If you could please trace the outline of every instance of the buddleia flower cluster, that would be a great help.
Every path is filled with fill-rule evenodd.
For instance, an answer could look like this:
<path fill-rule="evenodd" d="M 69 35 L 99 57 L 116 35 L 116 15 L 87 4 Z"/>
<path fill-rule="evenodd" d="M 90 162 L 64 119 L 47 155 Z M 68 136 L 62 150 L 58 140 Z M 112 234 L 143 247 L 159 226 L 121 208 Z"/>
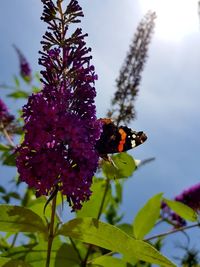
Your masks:
<path fill-rule="evenodd" d="M 64 8 L 64 1 L 42 0 L 43 6 L 43 13 L 41 19 L 48 24 L 47 30 L 43 37 L 39 63 L 44 69 L 41 71 L 43 87 L 41 91 L 29 97 L 28 102 L 23 108 L 23 118 L 25 123 L 24 128 L 25 134 L 23 143 L 19 147 L 17 153 L 17 165 L 19 174 L 21 180 L 26 182 L 29 186 L 35 188 L 38 196 L 43 195 L 50 195 L 57 188 L 62 194 L 67 196 L 68 201 L 74 210 L 80 209 L 84 201 L 88 200 L 91 194 L 90 186 L 92 182 L 92 178 L 97 168 L 99 156 L 95 149 L 95 145 L 101 134 L 101 122 L 96 119 L 96 109 L 94 101 L 96 94 L 94 84 L 98 77 L 95 73 L 94 66 L 90 64 L 91 58 L 90 53 L 91 49 L 86 47 L 85 38 L 88 34 L 83 34 L 81 28 L 72 29 L 72 25 L 80 22 L 80 17 L 83 17 L 83 12 L 77 1 L 71 0 L 66 8 Z"/>
<path fill-rule="evenodd" d="M 175 201 L 178 201 L 188 206 L 197 212 L 199 212 L 200 210 L 200 183 L 197 184 L 185 190 L 174 198 Z M 163 215 L 170 221 L 174 223 L 178 227 L 186 225 L 186 221 L 174 212 L 169 209 L 169 208 L 165 203 L 162 208 L 163 208 Z"/>

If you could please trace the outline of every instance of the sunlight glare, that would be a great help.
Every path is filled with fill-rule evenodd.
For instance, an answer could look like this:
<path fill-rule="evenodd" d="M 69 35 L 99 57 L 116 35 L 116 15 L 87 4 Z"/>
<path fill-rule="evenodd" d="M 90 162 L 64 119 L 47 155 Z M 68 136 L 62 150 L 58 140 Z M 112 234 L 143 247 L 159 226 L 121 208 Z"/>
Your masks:
<path fill-rule="evenodd" d="M 147 12 L 149 10 L 156 11 L 157 16 L 155 32 L 157 38 L 167 41 L 181 41 L 185 37 L 195 32 L 199 32 L 199 28 L 198 5 L 198 0 L 139 0 L 140 7 L 143 13 Z"/>

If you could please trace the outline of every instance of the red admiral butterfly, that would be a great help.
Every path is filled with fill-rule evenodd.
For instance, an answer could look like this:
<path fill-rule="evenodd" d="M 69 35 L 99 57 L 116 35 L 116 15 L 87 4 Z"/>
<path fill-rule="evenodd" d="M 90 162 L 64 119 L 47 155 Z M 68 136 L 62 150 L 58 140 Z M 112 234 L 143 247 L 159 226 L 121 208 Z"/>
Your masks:
<path fill-rule="evenodd" d="M 126 151 L 135 147 L 145 142 L 147 138 L 146 134 L 145 133 L 141 131 L 137 132 L 132 130 L 132 129 L 125 126 L 116 126 L 112 120 L 110 119 L 102 118 L 104 119 L 100 119 L 103 124 L 103 130 L 99 140 L 97 141 L 96 148 L 99 154 L 103 156 L 109 154 L 117 153 Z"/>

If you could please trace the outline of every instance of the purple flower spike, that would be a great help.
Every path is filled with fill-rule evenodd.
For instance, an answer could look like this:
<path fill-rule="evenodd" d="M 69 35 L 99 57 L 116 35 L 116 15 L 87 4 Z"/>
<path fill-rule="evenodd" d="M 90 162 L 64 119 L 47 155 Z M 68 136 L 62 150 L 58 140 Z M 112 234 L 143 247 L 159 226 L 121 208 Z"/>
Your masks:
<path fill-rule="evenodd" d="M 20 74 L 23 79 L 27 82 L 30 82 L 32 79 L 32 72 L 30 66 L 28 62 L 20 50 L 15 46 L 14 47 L 17 53 L 19 58 L 20 68 Z"/>
<path fill-rule="evenodd" d="M 7 107 L 4 102 L 0 99 L 0 128 L 5 127 L 11 123 L 14 119 L 14 116 L 9 113 Z"/>
<path fill-rule="evenodd" d="M 97 168 L 99 156 L 95 149 L 96 141 L 100 138 L 101 130 L 101 125 L 96 116 L 96 108 L 94 102 L 96 94 L 94 83 L 97 78 L 93 67 L 90 63 L 91 56 L 89 55 L 90 49 L 86 47 L 84 39 L 87 34 L 82 34 L 82 30 L 78 29 L 70 35 L 68 31 L 69 24 L 79 22 L 78 18 L 83 16 L 82 10 L 77 1 L 71 0 L 64 13 L 62 10 L 61 0 L 55 4 L 50 0 L 41 0 L 44 5 L 44 10 L 41 18 L 49 25 L 48 30 L 42 38 L 43 51 L 40 52 L 41 56 L 38 63 L 45 68 L 41 71 L 43 87 L 42 91 L 29 97 L 28 103 L 23 107 L 23 116 L 25 123 L 24 129 L 25 133 L 24 141 L 18 149 L 17 165 L 21 180 L 26 182 L 30 186 L 36 189 L 37 195 L 48 195 L 52 193 L 55 187 L 59 189 L 63 195 L 66 195 L 67 199 L 73 210 L 77 210 L 81 208 L 84 201 L 88 200 L 91 194 L 90 187 L 92 182 L 92 178 Z"/>
<path fill-rule="evenodd" d="M 173 199 L 180 202 L 188 206 L 197 212 L 199 212 L 200 210 L 200 183 L 199 183 L 185 190 L 180 194 Z M 184 226 L 186 225 L 186 221 L 178 215 L 170 210 L 170 208 L 165 204 L 167 203 L 163 203 L 162 205 L 162 209 L 163 213 L 162 215 L 165 219 L 166 218 L 178 227 Z"/>
<path fill-rule="evenodd" d="M 179 195 L 175 197 L 175 200 L 184 203 L 186 205 L 187 205 L 196 211 L 199 211 L 200 209 L 200 183 L 199 183 L 185 190 Z"/>

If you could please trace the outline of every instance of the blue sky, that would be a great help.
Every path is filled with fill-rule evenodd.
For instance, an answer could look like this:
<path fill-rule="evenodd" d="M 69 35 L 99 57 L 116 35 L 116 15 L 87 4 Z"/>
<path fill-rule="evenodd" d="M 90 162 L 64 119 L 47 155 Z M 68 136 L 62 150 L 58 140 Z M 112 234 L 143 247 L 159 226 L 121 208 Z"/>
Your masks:
<path fill-rule="evenodd" d="M 156 157 L 155 161 L 137 171 L 132 179 L 126 182 L 125 188 L 124 201 L 121 211 L 126 213 L 124 219 L 131 222 L 134 214 L 153 194 L 163 191 L 166 197 L 172 197 L 180 192 L 185 188 L 199 182 L 199 150 L 200 142 L 199 138 L 200 126 L 199 122 L 200 114 L 200 77 L 199 73 L 200 65 L 200 29 L 198 17 L 197 1 L 190 0 L 191 5 L 195 6 L 194 11 L 189 17 L 185 17 L 186 21 L 195 20 L 197 27 L 193 30 L 189 31 L 177 39 L 164 38 L 164 30 L 160 29 L 159 20 L 157 22 L 159 31 L 155 33 L 149 48 L 149 57 L 144 72 L 139 94 L 136 103 L 137 119 L 128 126 L 138 130 L 143 130 L 148 134 L 148 141 L 143 145 L 130 152 L 135 158 L 142 159 L 150 157 Z M 115 82 L 136 28 L 145 11 L 139 0 L 108 0 L 104 1 L 96 0 L 80 0 L 85 14 L 82 25 L 85 32 L 89 32 L 88 45 L 93 49 L 93 59 L 99 79 L 96 84 L 98 96 L 96 100 L 99 117 L 104 117 L 115 89 Z M 1 2 L 0 15 L 0 30 L 1 34 L 0 45 L 0 82 L 10 83 L 11 77 L 18 72 L 18 59 L 12 46 L 13 42 L 21 49 L 31 64 L 34 71 L 39 71 L 40 68 L 37 63 L 41 37 L 47 27 L 40 20 L 42 9 L 41 1 L 31 0 L 7 0 Z M 16 107 L 17 103 L 9 101 L 11 111 Z M 5 94 L 1 89 L 1 97 Z M 168 17 L 170 22 L 171 17 L 169 12 Z M 173 25 L 169 31 L 173 30 Z M 184 31 L 180 27 L 180 32 Z"/>

